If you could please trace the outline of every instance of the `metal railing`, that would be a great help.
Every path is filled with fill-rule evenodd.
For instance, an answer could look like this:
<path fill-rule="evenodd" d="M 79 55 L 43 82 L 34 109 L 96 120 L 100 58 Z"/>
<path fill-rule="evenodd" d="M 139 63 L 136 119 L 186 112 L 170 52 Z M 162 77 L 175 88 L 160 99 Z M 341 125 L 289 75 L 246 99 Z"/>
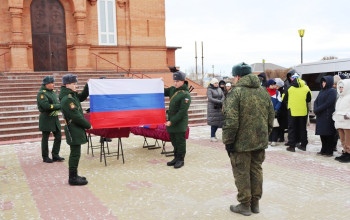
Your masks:
<path fill-rule="evenodd" d="M 6 72 L 7 71 L 6 60 L 6 56 L 5 55 L 10 52 L 7 52 L 0 54 L 0 60 L 2 55 L 4 58 L 3 57 L 4 63 L 4 70 L 2 71 Z"/>
<path fill-rule="evenodd" d="M 112 65 L 116 68 L 117 73 L 119 73 L 120 70 L 126 73 L 127 75 L 127 77 L 134 78 L 141 78 L 139 79 L 148 78 L 152 78 L 142 73 L 133 73 L 126 69 L 122 67 L 121 67 L 113 62 L 95 53 L 91 53 L 95 56 L 95 70 L 98 71 L 98 59 L 101 59 Z"/>

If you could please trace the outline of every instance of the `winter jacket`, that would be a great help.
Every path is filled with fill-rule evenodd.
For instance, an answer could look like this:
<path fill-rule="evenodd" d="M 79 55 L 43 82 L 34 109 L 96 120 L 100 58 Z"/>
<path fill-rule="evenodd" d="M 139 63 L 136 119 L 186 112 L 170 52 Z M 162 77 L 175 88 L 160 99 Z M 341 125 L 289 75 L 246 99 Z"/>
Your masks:
<path fill-rule="evenodd" d="M 250 74 L 244 76 L 239 80 L 234 88 L 228 94 L 223 105 L 223 111 L 225 118 L 222 134 L 222 138 L 228 152 L 242 152 L 253 151 L 261 149 L 266 149 L 268 146 L 268 137 L 273 127 L 273 122 L 275 115 L 274 109 L 269 95 L 264 87 L 260 86 L 260 81 L 256 75 Z"/>
<path fill-rule="evenodd" d="M 290 110 L 291 114 L 291 116 L 295 117 L 298 116 L 307 116 L 308 112 L 308 108 L 307 104 L 311 101 L 311 92 L 309 88 L 302 79 L 296 78 L 298 79 L 293 80 L 290 87 L 287 91 L 285 95 L 284 100 L 286 101 L 288 110 Z"/>
<path fill-rule="evenodd" d="M 271 100 L 273 104 L 275 112 L 278 112 L 281 106 L 281 103 L 282 101 L 280 92 L 276 89 L 274 89 L 266 88 L 271 98 Z"/>
<path fill-rule="evenodd" d="M 337 85 L 337 89 L 339 96 L 336 103 L 335 111 L 332 118 L 335 122 L 335 128 L 338 129 L 338 128 L 343 129 L 350 129 L 350 119 L 345 119 L 344 117 L 345 115 L 349 117 L 350 117 L 350 79 L 344 79 L 339 81 Z M 343 87 L 343 91 L 341 94 L 338 87 L 342 85 Z"/>
<path fill-rule="evenodd" d="M 80 93 L 75 92 L 63 86 L 61 88 L 59 97 L 61 101 L 62 113 L 66 121 L 65 129 L 66 141 L 68 145 L 78 145 L 85 144 L 87 141 L 85 130 L 91 128 L 90 122 L 85 119 L 81 105 L 81 101 L 84 101 L 88 97 L 89 93 L 88 88 L 88 84 L 86 84 L 82 92 Z"/>
<path fill-rule="evenodd" d="M 211 83 L 208 87 L 207 92 L 208 103 L 207 106 L 207 124 L 213 126 L 217 126 L 222 129 L 224 118 L 222 111 L 222 104 L 225 98 L 225 96 L 221 88 L 213 86 Z"/>
<path fill-rule="evenodd" d="M 335 105 L 337 97 L 337 93 L 335 89 L 333 87 L 333 76 L 324 76 L 321 80 L 321 89 L 317 97 L 314 102 L 314 112 L 316 116 L 316 127 L 315 134 L 318 135 L 333 135 L 337 132 L 334 126 L 334 122 L 332 118 L 332 114 L 334 113 L 335 109 Z M 326 84 L 324 88 L 322 88 L 322 79 L 326 80 Z"/>
<path fill-rule="evenodd" d="M 37 94 L 37 105 L 39 112 L 40 110 L 39 121 L 39 130 L 42 131 L 52 131 L 61 130 L 61 125 L 59 121 L 58 115 L 60 108 L 61 110 L 61 105 L 60 105 L 56 94 L 54 90 L 50 90 L 46 89 L 45 85 L 42 85 Z"/>
<path fill-rule="evenodd" d="M 188 111 L 191 101 L 191 97 L 188 88 L 187 84 L 184 84 L 184 85 L 178 88 L 177 88 L 173 86 L 169 88 L 165 88 L 164 91 L 164 96 L 169 96 L 170 99 L 169 108 L 167 112 L 168 118 L 167 120 L 171 122 L 171 126 L 167 126 L 167 130 L 169 133 L 173 133 L 186 132 L 188 125 Z"/>

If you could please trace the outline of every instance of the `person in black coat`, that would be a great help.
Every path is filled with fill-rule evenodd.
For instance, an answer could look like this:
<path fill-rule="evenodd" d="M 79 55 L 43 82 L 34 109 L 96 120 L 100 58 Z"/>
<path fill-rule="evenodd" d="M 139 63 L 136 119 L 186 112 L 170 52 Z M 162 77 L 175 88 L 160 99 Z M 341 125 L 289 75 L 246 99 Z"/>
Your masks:
<path fill-rule="evenodd" d="M 329 156 L 333 156 L 334 139 L 336 132 L 333 119 L 332 120 L 332 115 L 335 110 L 335 106 L 337 97 L 337 91 L 333 87 L 333 76 L 324 76 L 321 80 L 321 90 L 318 95 L 314 103 L 314 112 L 316 116 L 316 129 L 315 134 L 320 136 L 321 141 L 322 145 L 321 151 L 317 153 L 318 155 Z"/>
<path fill-rule="evenodd" d="M 258 73 L 258 77 L 261 83 L 261 86 L 266 87 L 268 86 L 266 86 L 267 80 L 266 74 L 267 73 L 263 72 L 259 74 Z"/>
<path fill-rule="evenodd" d="M 210 141 L 213 142 L 217 142 L 218 140 L 216 137 L 216 132 L 218 128 L 222 128 L 224 121 L 224 116 L 222 112 L 222 104 L 225 98 L 224 92 L 223 92 L 221 88 L 219 88 L 219 81 L 215 78 L 213 78 L 210 83 L 207 89 L 208 104 L 207 105 L 207 124 L 211 126 L 211 136 Z"/>
<path fill-rule="evenodd" d="M 221 89 L 224 94 L 225 92 L 225 88 L 226 82 L 224 80 L 220 80 L 219 82 L 219 86 Z"/>

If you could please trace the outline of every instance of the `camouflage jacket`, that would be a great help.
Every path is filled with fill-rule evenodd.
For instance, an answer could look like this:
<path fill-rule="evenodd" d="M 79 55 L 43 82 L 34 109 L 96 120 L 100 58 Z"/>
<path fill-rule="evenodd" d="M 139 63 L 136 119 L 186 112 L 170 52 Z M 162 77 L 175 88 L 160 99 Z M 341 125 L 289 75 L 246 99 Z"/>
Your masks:
<path fill-rule="evenodd" d="M 240 79 L 236 85 L 228 94 L 223 104 L 224 124 L 222 134 L 222 138 L 228 152 L 241 152 L 252 151 L 262 149 L 266 149 L 268 145 L 268 137 L 273 127 L 273 122 L 275 115 L 274 109 L 269 95 L 266 91 L 266 89 L 261 86 L 258 77 L 252 74 L 248 74 Z"/>

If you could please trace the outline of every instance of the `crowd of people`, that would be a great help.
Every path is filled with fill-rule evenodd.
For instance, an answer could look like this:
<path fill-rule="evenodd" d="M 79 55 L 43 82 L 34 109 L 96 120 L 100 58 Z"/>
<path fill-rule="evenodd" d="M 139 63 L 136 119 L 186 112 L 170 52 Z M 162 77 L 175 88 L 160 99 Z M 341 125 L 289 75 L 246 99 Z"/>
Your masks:
<path fill-rule="evenodd" d="M 220 91 L 222 83 L 213 77 L 208 88 L 208 123 L 211 127 L 211 142 L 215 136 L 216 129 L 222 126 L 222 140 L 225 145 L 232 167 L 233 174 L 238 192 L 237 197 L 239 204 L 230 206 L 230 211 L 248 216 L 254 213 L 259 213 L 259 201 L 262 195 L 262 183 L 263 179 L 262 164 L 265 158 L 265 149 L 269 146 L 276 146 L 279 142 L 287 146 L 286 151 L 295 152 L 295 147 L 306 152 L 308 143 L 307 125 L 309 121 L 310 106 L 312 97 L 311 92 L 307 84 L 294 69 L 289 70 L 284 81 L 280 78 L 267 79 L 265 72 L 258 75 L 252 74 L 251 67 L 245 63 L 239 63 L 232 68 L 232 85 L 226 93 Z M 345 163 L 350 162 L 350 79 L 343 75 L 327 76 L 320 77 L 320 91 L 313 104 L 313 108 L 316 118 L 316 127 L 315 134 L 320 136 L 322 146 L 317 155 L 331 157 L 337 149 L 337 143 L 339 138 L 342 148 L 342 155 L 334 158 L 338 161 Z M 214 113 L 218 116 L 215 125 L 213 121 Z M 284 137 L 287 130 L 287 143 Z M 213 106 L 222 106 L 219 110 Z"/>
<path fill-rule="evenodd" d="M 342 155 L 334 159 L 340 162 L 350 162 L 349 147 L 350 137 L 347 130 L 350 128 L 350 124 L 347 118 L 350 113 L 350 107 L 344 104 L 344 97 L 347 92 L 344 88 L 349 80 L 347 75 L 327 75 L 320 78 L 320 91 L 313 104 L 311 103 L 312 95 L 310 90 L 307 84 L 293 68 L 287 72 L 285 81 L 280 78 L 274 78 L 268 79 L 264 72 L 257 75 L 261 87 L 265 88 L 269 95 L 275 111 L 275 117 L 272 130 L 269 134 L 268 141 L 269 146 L 285 145 L 287 151 L 294 152 L 296 148 L 303 151 L 307 150 L 308 141 L 307 126 L 310 121 L 309 115 L 311 104 L 313 105 L 313 111 L 316 117 L 316 125 L 315 134 L 320 136 L 321 148 L 317 155 L 329 157 L 332 157 L 337 148 L 339 138 L 342 149 Z M 236 86 L 234 82 L 227 82 L 213 78 L 210 82 L 207 90 L 208 106 L 207 121 L 211 128 L 211 136 L 210 141 L 217 142 L 216 133 L 218 128 L 222 128 L 225 122 L 223 115 L 222 104 L 230 91 L 234 90 Z"/>

